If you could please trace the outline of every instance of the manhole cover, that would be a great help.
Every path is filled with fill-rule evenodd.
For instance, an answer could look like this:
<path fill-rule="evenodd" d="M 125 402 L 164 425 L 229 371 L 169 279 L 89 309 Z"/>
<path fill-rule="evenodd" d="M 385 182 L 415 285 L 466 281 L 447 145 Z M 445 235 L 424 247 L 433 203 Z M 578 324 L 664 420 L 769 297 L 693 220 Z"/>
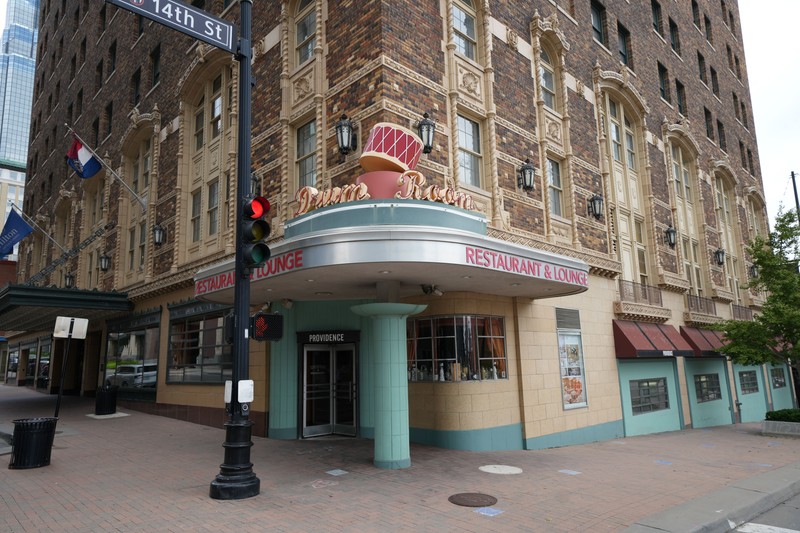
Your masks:
<path fill-rule="evenodd" d="M 520 474 L 523 472 L 520 468 L 512 466 L 504 465 L 485 465 L 479 467 L 479 470 L 489 473 L 509 475 L 514 474 Z"/>
<path fill-rule="evenodd" d="M 480 493 L 459 493 L 451 496 L 447 499 L 452 503 L 460 506 L 473 507 L 488 507 L 497 503 L 497 498 L 492 496 Z"/>

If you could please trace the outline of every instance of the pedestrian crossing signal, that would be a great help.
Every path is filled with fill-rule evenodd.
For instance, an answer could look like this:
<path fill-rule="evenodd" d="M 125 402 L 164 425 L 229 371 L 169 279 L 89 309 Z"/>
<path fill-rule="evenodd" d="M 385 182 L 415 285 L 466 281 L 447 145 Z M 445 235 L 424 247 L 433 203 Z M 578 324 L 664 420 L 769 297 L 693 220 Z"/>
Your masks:
<path fill-rule="evenodd" d="M 283 315 L 279 314 L 274 314 L 259 312 L 254 315 L 251 319 L 251 339 L 258 341 L 268 341 L 281 340 L 283 333 Z"/>

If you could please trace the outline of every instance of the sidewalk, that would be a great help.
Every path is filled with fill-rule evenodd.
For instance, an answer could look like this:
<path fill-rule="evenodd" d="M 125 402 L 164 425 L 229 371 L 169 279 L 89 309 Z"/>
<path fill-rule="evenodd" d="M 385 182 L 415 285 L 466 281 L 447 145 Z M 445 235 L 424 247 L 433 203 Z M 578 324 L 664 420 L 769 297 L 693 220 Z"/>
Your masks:
<path fill-rule="evenodd" d="M 50 466 L 26 470 L 8 470 L 10 448 L 0 443 L 0 493 L 0 532 L 76 531 L 99 532 L 344 531 L 540 531 L 544 532 L 661 531 L 725 531 L 728 517 L 739 523 L 800 492 L 800 440 L 760 436 L 758 423 L 636 437 L 541 451 L 467 452 L 412 445 L 412 467 L 404 470 L 379 470 L 372 465 L 372 440 L 341 438 L 283 441 L 254 437 L 251 459 L 261 483 L 261 495 L 245 500 L 217 501 L 209 498 L 209 483 L 218 475 L 225 431 L 120 408 L 117 416 L 94 418 L 94 399 L 64 397 Z M 22 388 L 0 385 L 0 432 L 13 433 L 13 419 L 53 415 L 56 398 Z M 491 507 L 478 510 L 449 503 L 450 495 L 475 492 L 491 495 L 499 500 Z M 506 465 L 523 469 L 521 474 L 502 475 L 478 470 L 483 465 Z"/>

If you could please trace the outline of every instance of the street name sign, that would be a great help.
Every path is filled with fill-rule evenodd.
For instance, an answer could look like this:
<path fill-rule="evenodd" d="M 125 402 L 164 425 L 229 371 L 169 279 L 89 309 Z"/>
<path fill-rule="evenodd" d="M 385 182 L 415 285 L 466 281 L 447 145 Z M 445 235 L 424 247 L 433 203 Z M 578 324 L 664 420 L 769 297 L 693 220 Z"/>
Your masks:
<path fill-rule="evenodd" d="M 226 20 L 215 17 L 200 9 L 179 0 L 105 0 L 107 2 L 150 19 L 219 48 L 226 50 L 234 54 L 238 53 L 234 43 L 235 26 Z"/>

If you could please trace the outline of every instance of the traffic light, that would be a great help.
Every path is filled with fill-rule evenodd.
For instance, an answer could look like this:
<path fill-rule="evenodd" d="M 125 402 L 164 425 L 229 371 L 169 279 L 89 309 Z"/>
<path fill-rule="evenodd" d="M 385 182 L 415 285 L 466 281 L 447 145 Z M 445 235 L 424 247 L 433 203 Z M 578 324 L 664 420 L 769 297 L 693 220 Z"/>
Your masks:
<path fill-rule="evenodd" d="M 282 339 L 283 327 L 283 315 L 258 312 L 251 319 L 251 338 L 256 341 L 277 340 Z"/>
<path fill-rule="evenodd" d="M 265 241 L 270 233 L 270 226 L 264 219 L 270 211 L 270 203 L 266 198 L 259 196 L 250 198 L 245 198 L 243 204 L 243 210 L 240 229 L 243 242 L 242 255 L 243 266 L 247 268 L 255 268 L 263 265 L 270 258 L 270 251 Z"/>

